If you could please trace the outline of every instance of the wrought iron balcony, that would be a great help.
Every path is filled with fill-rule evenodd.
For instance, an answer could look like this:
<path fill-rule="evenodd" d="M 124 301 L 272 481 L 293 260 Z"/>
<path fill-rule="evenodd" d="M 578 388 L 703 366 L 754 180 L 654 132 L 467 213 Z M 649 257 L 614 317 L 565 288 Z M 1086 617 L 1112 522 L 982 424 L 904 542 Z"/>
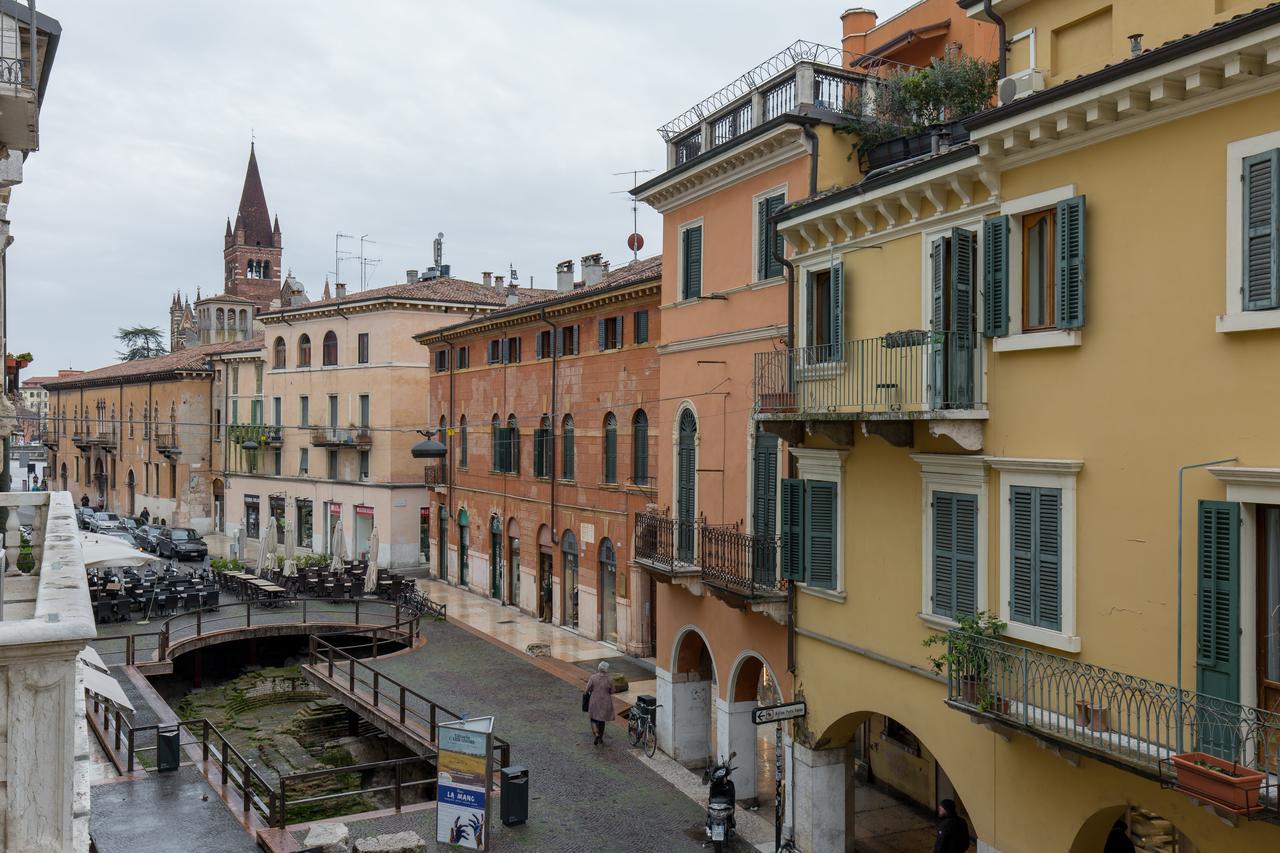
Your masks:
<path fill-rule="evenodd" d="M 778 573 L 778 539 L 744 532 L 735 525 L 713 525 L 704 521 L 686 522 L 659 513 L 641 512 L 635 516 L 635 554 L 638 562 L 667 576 L 695 576 L 705 584 L 721 592 L 749 599 L 780 597 L 786 588 Z"/>
<path fill-rule="evenodd" d="M 283 428 L 280 426 L 265 426 L 263 429 L 263 442 L 264 446 L 275 448 L 283 447 L 284 442 Z"/>
<path fill-rule="evenodd" d="M 426 486 L 438 486 L 447 485 L 449 480 L 449 473 L 447 464 L 443 462 L 436 462 L 424 466 L 423 473 L 423 481 Z"/>
<path fill-rule="evenodd" d="M 86 451 L 94 445 L 91 436 L 86 432 L 76 431 L 71 434 L 71 442 L 80 450 Z"/>
<path fill-rule="evenodd" d="M 353 447 L 361 449 L 368 449 L 372 443 L 372 437 L 371 432 L 367 427 L 342 429 L 334 427 L 315 428 L 311 432 L 311 445 L 319 447 Z"/>
<path fill-rule="evenodd" d="M 46 448 L 52 451 L 57 451 L 60 443 L 61 435 L 51 430 L 47 429 L 41 432 L 40 441 Z"/>
<path fill-rule="evenodd" d="M 155 446 L 158 452 L 167 456 L 173 455 L 181 452 L 179 446 L 176 428 L 165 431 L 157 429 L 154 435 Z"/>
<path fill-rule="evenodd" d="M 779 420 L 799 416 L 900 419 L 929 418 L 944 410 L 955 412 L 985 409 L 981 365 L 982 351 L 975 336 L 965 343 L 955 333 L 912 330 L 872 338 L 847 340 L 840 343 L 756 353 L 754 363 L 754 392 L 756 413 Z"/>
<path fill-rule="evenodd" d="M 948 693 L 947 704 L 966 713 L 1153 779 L 1220 810 L 1279 822 L 1280 711 L 1256 708 L 998 640 L 952 631 L 948 637 L 946 661 Z M 1178 770 L 1173 758 L 1193 753 L 1192 763 L 1220 763 L 1242 778 L 1257 770 L 1261 777 L 1253 804 L 1242 809 Z"/>
<path fill-rule="evenodd" d="M 118 433 L 115 427 L 106 427 L 97 430 L 87 437 L 87 442 L 93 446 L 100 447 L 109 451 L 114 451 L 118 446 Z"/>

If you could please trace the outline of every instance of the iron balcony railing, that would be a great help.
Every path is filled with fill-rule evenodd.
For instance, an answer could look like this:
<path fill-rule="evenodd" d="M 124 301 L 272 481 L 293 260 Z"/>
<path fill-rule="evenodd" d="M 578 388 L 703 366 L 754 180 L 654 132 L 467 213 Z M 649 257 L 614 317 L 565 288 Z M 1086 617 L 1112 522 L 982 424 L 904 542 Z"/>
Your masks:
<path fill-rule="evenodd" d="M 1214 794 L 1179 775 L 1172 759 L 1177 754 L 1200 753 L 1191 761 L 1216 762 L 1243 776 L 1251 769 L 1262 775 L 1255 807 L 1243 811 L 1250 816 L 1280 819 L 1277 781 L 1280 770 L 1280 711 L 1257 708 L 998 640 L 952 631 L 947 638 L 946 672 L 949 705 L 1089 753 L 1105 761 L 1161 781 L 1196 798 L 1230 809 L 1232 805 L 1215 800 Z"/>
<path fill-rule="evenodd" d="M 698 574 L 704 583 L 749 597 L 780 593 L 785 587 L 778 573 L 778 538 L 744 532 L 736 525 L 714 525 L 703 520 L 691 522 L 652 512 L 636 513 L 635 553 L 637 561 L 670 574 Z"/>
<path fill-rule="evenodd" d="M 369 448 L 372 443 L 372 435 L 370 429 L 366 427 L 344 429 L 333 427 L 314 428 L 311 432 L 311 442 L 312 446 L 333 447 L 357 447 L 363 449 Z"/>
<path fill-rule="evenodd" d="M 447 464 L 443 462 L 438 462 L 425 465 L 423 469 L 423 481 L 425 485 L 432 486 L 447 485 L 449 473 Z"/>
<path fill-rule="evenodd" d="M 913 330 L 822 345 L 757 353 L 754 362 L 754 391 L 756 412 L 764 414 L 881 414 L 886 415 L 920 413 L 945 409 L 965 410 L 986 408 L 982 385 L 981 352 L 974 335 L 962 336 L 952 332 Z"/>

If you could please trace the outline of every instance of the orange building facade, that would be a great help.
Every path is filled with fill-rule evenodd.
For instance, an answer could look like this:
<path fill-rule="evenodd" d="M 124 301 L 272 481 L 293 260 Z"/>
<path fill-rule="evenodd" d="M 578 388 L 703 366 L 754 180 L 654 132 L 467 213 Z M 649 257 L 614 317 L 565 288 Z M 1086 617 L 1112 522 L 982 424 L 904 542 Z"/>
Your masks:
<path fill-rule="evenodd" d="M 431 349 L 430 410 L 437 415 L 449 451 L 444 462 L 426 465 L 429 502 L 430 567 L 433 575 L 634 655 L 651 655 L 654 617 L 652 582 L 630 562 L 633 517 L 655 502 L 658 467 L 658 360 L 655 343 L 662 330 L 658 307 L 662 259 L 640 260 L 610 271 L 598 254 L 583 258 L 583 280 L 575 282 L 572 261 L 558 265 L 558 290 L 540 292 L 538 298 L 470 321 L 416 335 L 417 342 Z"/>

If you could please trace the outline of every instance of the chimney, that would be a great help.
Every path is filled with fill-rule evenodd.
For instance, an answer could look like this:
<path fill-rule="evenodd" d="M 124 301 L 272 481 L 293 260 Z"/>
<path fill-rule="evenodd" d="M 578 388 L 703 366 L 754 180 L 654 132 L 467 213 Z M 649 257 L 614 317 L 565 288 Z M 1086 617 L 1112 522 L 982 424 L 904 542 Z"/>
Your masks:
<path fill-rule="evenodd" d="M 574 262 L 571 260 L 566 260 L 557 264 L 556 271 L 558 291 L 568 291 L 573 289 L 574 279 Z"/>
<path fill-rule="evenodd" d="M 518 284 L 514 282 L 507 285 L 506 304 L 508 306 L 515 306 L 518 302 Z"/>
<path fill-rule="evenodd" d="M 1128 36 L 1130 47 L 1131 56 L 1135 57 L 1141 54 L 1143 50 L 1142 45 L 1143 33 L 1136 33 Z"/>
<path fill-rule="evenodd" d="M 601 253 L 596 253 L 582 257 L 583 275 L 583 286 L 591 286 L 600 283 L 608 266 L 603 261 Z"/>
<path fill-rule="evenodd" d="M 876 26 L 877 18 L 877 13 L 870 9 L 855 7 L 847 10 L 841 15 L 842 27 L 842 46 L 844 50 L 854 54 L 865 54 L 867 49 L 867 33 Z"/>
<path fill-rule="evenodd" d="M 418 281 L 419 271 L 414 269 L 408 269 L 406 272 L 406 283 L 414 283 Z"/>
<path fill-rule="evenodd" d="M 493 275 L 491 271 L 487 271 L 482 273 L 482 282 L 484 286 L 488 287 L 492 286 L 492 277 Z"/>
<path fill-rule="evenodd" d="M 504 286 L 505 275 L 496 275 L 494 278 L 494 286 L 496 291 L 501 292 Z"/>
<path fill-rule="evenodd" d="M 345 283 L 337 282 L 335 284 L 335 296 L 337 299 L 341 299 L 345 298 L 347 285 Z"/>

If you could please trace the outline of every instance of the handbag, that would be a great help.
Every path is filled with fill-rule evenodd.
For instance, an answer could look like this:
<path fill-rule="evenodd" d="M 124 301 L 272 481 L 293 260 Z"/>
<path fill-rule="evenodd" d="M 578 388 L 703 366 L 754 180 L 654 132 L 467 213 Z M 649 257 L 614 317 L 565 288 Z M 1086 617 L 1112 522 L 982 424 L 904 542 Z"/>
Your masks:
<path fill-rule="evenodd" d="M 582 698 L 582 711 L 586 713 L 589 709 L 590 700 L 591 696 L 590 691 L 584 691 Z"/>

